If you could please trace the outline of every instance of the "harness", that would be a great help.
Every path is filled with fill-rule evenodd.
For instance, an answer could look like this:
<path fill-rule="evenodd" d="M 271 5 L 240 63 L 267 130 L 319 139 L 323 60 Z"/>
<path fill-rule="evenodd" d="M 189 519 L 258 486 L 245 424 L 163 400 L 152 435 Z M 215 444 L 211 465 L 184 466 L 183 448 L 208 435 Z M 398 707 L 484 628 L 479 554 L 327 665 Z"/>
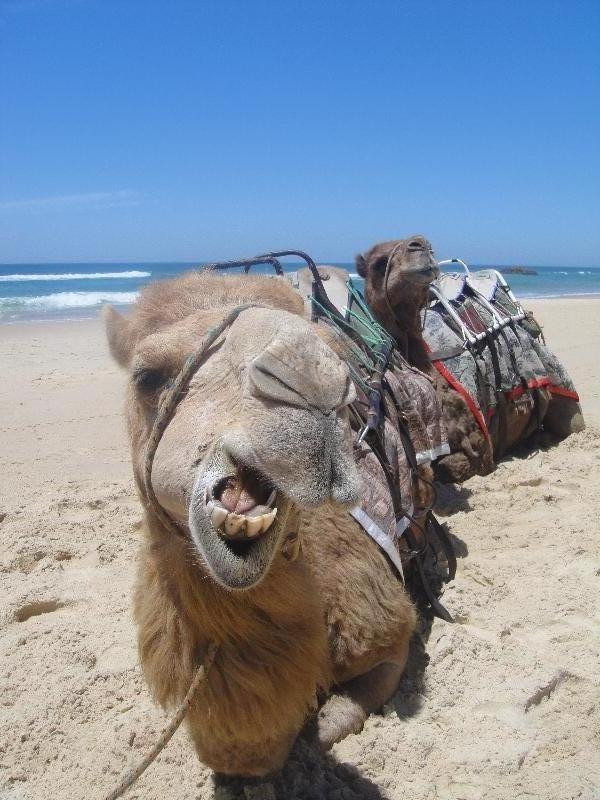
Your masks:
<path fill-rule="evenodd" d="M 290 250 L 269 253 L 247 259 L 210 264 L 209 268 L 220 270 L 243 269 L 247 274 L 253 265 L 270 264 L 280 277 L 284 274 L 279 258 L 295 255 L 305 261 L 312 274 L 311 316 L 314 322 L 327 325 L 343 345 L 346 361 L 357 391 L 357 397 L 350 407 L 351 426 L 354 433 L 355 458 L 359 462 L 365 448 L 374 455 L 384 474 L 400 540 L 399 552 L 393 549 L 395 545 L 364 511 L 355 508 L 350 512 L 383 550 L 415 600 L 421 607 L 448 621 L 453 620 L 439 600 L 443 584 L 453 579 L 456 569 L 456 561 L 451 542 L 445 530 L 435 518 L 430 507 L 417 510 L 408 507 L 400 488 L 399 479 L 386 452 L 385 425 L 390 423 L 397 432 L 408 463 L 412 485 L 412 497 L 417 497 L 418 481 L 423 480 L 418 471 L 417 457 L 405 414 L 389 384 L 391 370 L 398 369 L 403 360 L 394 339 L 376 322 L 360 294 L 349 284 L 353 302 L 359 307 L 362 333 L 352 323 L 352 312 L 345 318 L 329 300 L 316 264 L 307 254 L 301 251 Z"/>
<path fill-rule="evenodd" d="M 443 277 L 451 282 L 451 290 L 447 294 L 441 286 L 431 285 L 430 290 L 431 309 L 442 315 L 445 322 L 462 340 L 464 349 L 471 353 L 477 370 L 495 401 L 488 410 L 487 420 L 482 428 L 480 415 L 475 415 L 484 433 L 489 436 L 489 420 L 495 414 L 496 423 L 494 457 L 496 461 L 504 454 L 508 441 L 508 423 L 509 401 L 518 413 L 533 413 L 538 432 L 542 423 L 537 386 L 531 386 L 524 374 L 530 365 L 517 357 L 517 350 L 522 351 L 522 336 L 524 332 L 531 334 L 522 323 L 527 321 L 527 314 L 500 273 L 492 269 L 472 274 L 465 262 L 457 258 L 440 262 L 440 266 L 448 264 L 459 264 L 464 273 L 446 273 Z M 456 354 L 453 350 L 445 354 L 434 352 L 430 355 L 431 361 L 448 380 L 447 369 L 438 362 L 452 359 Z M 479 361 L 487 352 L 489 359 L 489 375 L 485 376 Z M 511 387 L 519 387 L 519 397 L 505 387 L 506 383 Z M 538 326 L 537 335 L 542 333 Z"/>

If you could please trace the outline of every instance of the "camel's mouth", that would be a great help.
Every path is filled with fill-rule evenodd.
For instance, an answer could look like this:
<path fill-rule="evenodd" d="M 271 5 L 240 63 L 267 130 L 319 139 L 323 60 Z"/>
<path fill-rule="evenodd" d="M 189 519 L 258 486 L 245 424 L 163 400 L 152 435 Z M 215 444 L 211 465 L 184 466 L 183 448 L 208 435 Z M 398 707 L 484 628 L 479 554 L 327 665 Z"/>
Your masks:
<path fill-rule="evenodd" d="M 241 542 L 253 539 L 266 532 L 271 526 L 277 514 L 277 508 L 274 504 L 276 499 L 276 489 L 268 479 L 247 467 L 239 466 L 235 473 L 217 480 L 212 486 L 206 488 L 206 509 L 213 525 L 227 542 Z"/>
<path fill-rule="evenodd" d="M 268 570 L 279 544 L 289 503 L 268 478 L 245 464 L 235 463 L 223 450 L 218 450 L 216 455 L 198 477 L 194 488 L 189 514 L 190 531 L 208 570 L 217 582 L 229 589 L 248 589 L 260 582 Z"/>
<path fill-rule="evenodd" d="M 439 277 L 440 270 L 437 263 L 429 252 L 424 251 L 412 263 L 405 265 L 401 268 L 402 275 L 414 283 L 425 285 L 431 283 Z"/>
<path fill-rule="evenodd" d="M 415 284 L 426 285 L 434 281 L 439 275 L 439 267 L 436 261 L 430 243 L 423 237 L 419 235 L 404 241 L 400 241 L 389 255 L 391 270 L 400 274 L 404 280 L 408 280 Z"/>

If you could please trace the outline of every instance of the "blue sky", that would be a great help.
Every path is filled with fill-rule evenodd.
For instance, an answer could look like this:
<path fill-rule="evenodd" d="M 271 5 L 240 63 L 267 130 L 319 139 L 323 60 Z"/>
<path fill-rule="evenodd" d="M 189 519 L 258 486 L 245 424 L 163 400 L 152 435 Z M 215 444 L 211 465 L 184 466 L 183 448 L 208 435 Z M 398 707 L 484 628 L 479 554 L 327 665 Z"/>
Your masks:
<path fill-rule="evenodd" d="M 0 0 L 0 261 L 181 260 L 228 258 L 280 247 L 301 247 L 320 260 L 346 261 L 376 241 L 421 232 L 429 236 L 439 257 L 458 255 L 475 262 L 600 265 L 600 1 L 495 2 L 328 0 L 171 0 Z"/>

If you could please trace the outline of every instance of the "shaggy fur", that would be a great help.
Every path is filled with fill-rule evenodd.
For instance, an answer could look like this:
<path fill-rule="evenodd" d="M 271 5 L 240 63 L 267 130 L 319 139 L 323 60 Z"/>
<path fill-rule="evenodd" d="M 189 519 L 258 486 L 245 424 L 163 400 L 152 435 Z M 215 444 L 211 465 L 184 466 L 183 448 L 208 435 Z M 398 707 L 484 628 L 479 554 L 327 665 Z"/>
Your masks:
<path fill-rule="evenodd" d="M 404 665 L 416 615 L 413 606 L 382 553 L 345 510 L 329 503 L 315 509 L 301 509 L 300 535 L 303 555 L 290 563 L 279 550 L 262 581 L 251 589 L 232 593 L 215 582 L 190 541 L 173 535 L 146 509 L 146 541 L 142 550 L 135 599 L 140 655 L 146 679 L 159 703 L 171 706 L 182 698 L 211 641 L 220 646 L 213 666 L 192 705 L 186 722 L 200 758 L 218 772 L 261 776 L 281 767 L 294 740 L 308 716 L 317 709 L 317 695 L 333 686 L 339 687 L 318 714 L 320 744 L 327 747 L 363 725 L 366 715 L 383 703 L 395 689 Z M 144 289 L 129 319 L 107 311 L 107 332 L 112 354 L 135 375 L 148 368 L 165 379 L 176 373 L 206 331 L 234 305 L 252 301 L 301 316 L 304 302 L 286 282 L 262 277 L 238 277 L 194 273 Z M 224 341 L 199 369 L 197 385 L 179 407 L 196 403 L 196 417 L 178 413 L 166 432 L 189 424 L 190 456 L 183 447 L 157 455 L 158 466 L 172 472 L 174 485 L 179 482 L 179 461 L 193 458 L 197 436 L 214 437 L 236 424 L 244 406 L 240 394 L 240 366 Z M 159 390 L 141 389 L 133 377 L 128 392 L 128 418 L 134 470 L 139 487 L 145 444 L 156 412 Z M 244 315 L 234 324 L 244 331 Z"/>

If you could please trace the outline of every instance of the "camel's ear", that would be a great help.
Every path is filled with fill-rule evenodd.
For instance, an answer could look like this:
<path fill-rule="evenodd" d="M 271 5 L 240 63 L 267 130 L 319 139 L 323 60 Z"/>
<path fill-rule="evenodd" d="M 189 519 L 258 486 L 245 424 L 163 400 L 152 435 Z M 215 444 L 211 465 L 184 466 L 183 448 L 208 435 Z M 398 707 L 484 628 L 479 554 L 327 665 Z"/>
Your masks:
<path fill-rule="evenodd" d="M 355 263 L 357 272 L 361 278 L 366 278 L 367 267 L 366 262 L 362 254 L 356 255 Z"/>
<path fill-rule="evenodd" d="M 134 343 L 132 337 L 131 324 L 127 318 L 118 312 L 111 306 L 105 306 L 103 313 L 108 342 L 111 354 L 120 366 L 127 367 L 130 361 Z"/>

